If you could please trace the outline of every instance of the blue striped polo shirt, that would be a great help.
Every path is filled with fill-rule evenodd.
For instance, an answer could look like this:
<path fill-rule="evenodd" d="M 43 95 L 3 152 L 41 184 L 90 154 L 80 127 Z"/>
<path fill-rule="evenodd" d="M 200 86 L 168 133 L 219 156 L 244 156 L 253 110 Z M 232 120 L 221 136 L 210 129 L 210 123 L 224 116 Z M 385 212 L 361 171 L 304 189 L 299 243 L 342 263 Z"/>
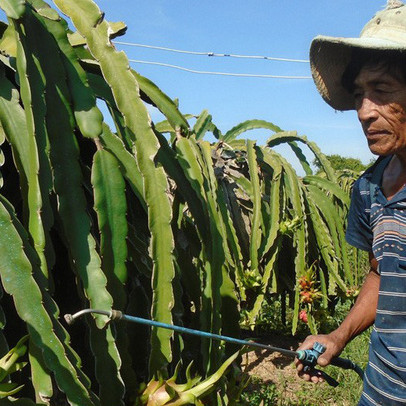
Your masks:
<path fill-rule="evenodd" d="M 380 179 L 377 185 L 371 188 L 372 171 L 367 171 L 354 185 L 347 227 L 346 238 L 350 244 L 360 249 L 373 253 L 378 262 L 378 271 L 380 275 L 380 282 L 379 295 L 376 316 L 370 339 L 369 360 L 365 373 L 363 391 L 359 405 L 406 405 L 406 188 L 401 189 L 389 202 L 385 197 L 380 186 Z M 391 157 L 385 159 L 387 164 Z"/>

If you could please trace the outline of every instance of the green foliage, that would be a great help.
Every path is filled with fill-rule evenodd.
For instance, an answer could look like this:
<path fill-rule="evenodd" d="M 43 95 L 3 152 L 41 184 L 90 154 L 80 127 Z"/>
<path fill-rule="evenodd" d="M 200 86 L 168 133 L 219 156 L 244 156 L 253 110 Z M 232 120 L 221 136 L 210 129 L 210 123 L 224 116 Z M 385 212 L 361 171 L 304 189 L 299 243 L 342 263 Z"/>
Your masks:
<path fill-rule="evenodd" d="M 279 298 L 275 296 L 270 296 L 266 297 L 263 303 L 261 312 L 258 318 L 254 332 L 256 335 L 291 335 L 291 327 L 294 316 L 294 310 L 289 307 L 290 298 L 287 294 L 286 296 Z M 319 333 L 324 334 L 331 332 L 339 326 L 347 314 L 354 303 L 354 297 L 347 297 L 345 298 L 336 298 L 332 299 L 327 308 L 316 308 L 314 311 L 314 320 L 316 329 Z M 298 327 L 295 336 L 299 339 L 303 339 L 308 335 L 312 333 L 309 323 L 303 321 L 298 324 Z"/>
<path fill-rule="evenodd" d="M 178 404 L 186 399 L 170 376 L 189 379 L 190 370 L 175 365 L 187 365 L 193 360 L 193 369 L 203 380 L 184 391 L 194 402 L 231 403 L 232 380 L 225 377 L 225 372 L 237 355 L 235 347 L 193 337 L 179 337 L 168 330 L 113 323 L 105 316 L 88 317 L 68 332 L 59 315 L 90 307 L 109 311 L 113 308 L 134 315 L 232 336 L 240 335 L 240 323 L 249 329 L 260 323 L 266 298 L 290 297 L 292 331 L 297 332 L 299 312 L 306 309 L 313 332 L 319 327 L 318 315 L 328 312 L 329 301 L 356 291 L 361 275 L 351 273 L 350 263 L 360 263 L 356 250 L 346 254 L 343 219 L 348 210 L 348 190 L 337 185 L 340 178 L 315 144 L 293 132 L 284 132 L 272 123 L 262 120 L 247 120 L 223 134 L 213 122 L 207 109 L 195 118 L 181 113 L 177 105 L 152 82 L 130 69 L 126 54 L 115 50 L 110 39 L 125 32 L 125 25 L 108 22 L 93 0 L 54 0 L 58 8 L 70 19 L 77 32 L 73 32 L 59 13 L 41 0 L 0 2 L 8 18 L 0 33 L 0 133 L 2 185 L 0 199 L 0 279 L 5 293 L 0 314 L 0 344 L 4 354 L 8 343 L 29 332 L 30 384 L 24 387 L 25 394 L 40 404 L 63 402 L 81 406 L 142 404 L 141 387 L 146 382 L 168 389 L 168 397 Z M 307 173 L 299 178 L 290 164 L 272 148 L 281 143 L 289 143 Z M 272 136 L 264 147 L 238 137 L 248 130 L 262 128 Z M 311 302 L 303 302 L 298 281 L 310 271 L 316 294 Z M 326 176 L 314 176 L 299 144 L 309 146 Z M 147 103 L 156 106 L 167 118 L 161 123 L 151 123 Z M 110 115 L 105 121 L 96 101 L 104 102 Z M 209 131 L 217 140 L 212 145 L 204 139 Z M 197 118 L 192 129 L 187 120 Z"/>
<path fill-rule="evenodd" d="M 72 341 L 59 319 L 59 314 L 83 307 L 123 310 L 168 323 L 184 321 L 214 332 L 238 333 L 237 300 L 229 268 L 223 264 L 229 248 L 223 245 L 230 223 L 221 209 L 216 176 L 213 171 L 210 144 L 198 143 L 192 138 L 179 139 L 175 149 L 152 127 L 142 96 L 150 102 L 158 103 L 175 135 L 189 135 L 188 123 L 174 103 L 151 82 L 128 69 L 126 55 L 115 51 L 108 40 L 116 32 L 93 1 L 57 1 L 58 7 L 71 18 L 78 31 L 75 36 L 57 12 L 40 0 L 31 0 L 21 9 L 3 4 L 10 21 L 2 42 L 4 56 L 1 63 L 0 119 L 7 145 L 1 213 L 1 277 L 4 290 L 13 297 L 17 313 L 21 321 L 20 329 L 28 329 L 30 336 L 30 363 L 33 386 L 26 391 L 35 393 L 36 401 L 46 404 L 54 401 L 61 391 L 71 405 L 123 404 L 133 401 L 138 393 L 137 382 L 159 375 L 165 377 L 181 357 L 197 360 L 195 369 L 205 378 L 205 394 L 219 384 L 219 369 L 230 350 L 207 341 L 173 338 L 171 331 L 158 329 L 150 332 L 138 326 L 112 325 L 103 317 L 88 318 L 86 324 L 87 334 L 75 332 Z M 115 127 L 113 131 L 108 127 L 96 105 L 96 96 L 105 100 L 110 110 Z M 193 131 L 196 136 L 212 126 L 208 117 L 199 119 Z M 181 237 L 189 234 L 197 236 L 191 256 Z M 193 211 L 194 217 L 184 216 L 185 207 Z M 10 340 L 14 333 L 5 328 L 6 339 Z M 183 307 L 183 303 L 194 304 L 195 311 Z M 233 317 L 222 319 L 222 312 Z M 190 219 L 196 220 L 196 229 Z"/>
<path fill-rule="evenodd" d="M 330 155 L 325 155 L 331 164 L 333 168 L 337 171 L 351 171 L 356 173 L 360 173 L 368 168 L 370 164 L 364 165 L 359 158 L 344 157 L 337 154 Z M 314 160 L 313 163 L 317 169 L 317 173 L 323 171 L 318 161 L 319 160 Z"/>
<path fill-rule="evenodd" d="M 21 390 L 23 386 L 18 386 L 18 384 L 14 383 L 8 381 L 8 376 L 13 373 L 21 370 L 27 363 L 17 362 L 27 351 L 27 347 L 25 344 L 29 336 L 25 336 L 5 355 L 0 359 L 0 399 L 3 399 L 7 397 L 15 394 Z"/>
<path fill-rule="evenodd" d="M 296 331 L 300 312 L 306 310 L 312 332 L 317 331 L 314 315 L 324 309 L 327 313 L 329 298 L 344 294 L 359 286 L 360 280 L 354 277 L 350 264 L 355 261 L 347 255 L 347 245 L 345 241 L 345 219 L 349 206 L 349 195 L 337 185 L 337 177 L 329 162 L 315 144 L 293 132 L 278 132 L 272 135 L 265 147 L 260 147 L 249 141 L 236 152 L 220 142 L 217 150 L 221 158 L 218 171 L 222 171 L 222 181 L 229 190 L 228 198 L 242 257 L 243 273 L 236 273 L 240 297 L 243 302 L 243 326 L 253 328 L 261 310 L 264 299 L 267 294 L 281 295 L 288 291 L 292 297 L 291 304 L 295 310 L 292 321 L 292 333 Z M 291 165 L 271 148 L 283 142 L 289 143 L 307 168 L 304 155 L 299 152 L 298 141 L 308 146 L 322 165 L 327 178 L 317 176 L 310 173 L 302 178 L 297 175 Z M 320 294 L 314 296 L 313 301 L 303 302 L 300 294 L 299 279 L 314 267 L 314 275 Z M 254 125 L 247 122 L 239 127 L 239 135 L 245 127 L 248 131 Z M 271 124 L 262 127 L 269 129 Z M 260 125 L 255 121 L 256 128 Z"/>

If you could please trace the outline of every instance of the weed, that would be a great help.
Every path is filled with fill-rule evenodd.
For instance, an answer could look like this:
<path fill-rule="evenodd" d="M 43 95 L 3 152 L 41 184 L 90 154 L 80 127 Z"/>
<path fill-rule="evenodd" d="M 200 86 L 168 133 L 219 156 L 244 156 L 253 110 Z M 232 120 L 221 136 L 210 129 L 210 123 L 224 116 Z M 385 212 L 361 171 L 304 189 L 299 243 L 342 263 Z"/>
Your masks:
<path fill-rule="evenodd" d="M 277 389 L 276 385 L 272 383 L 265 383 L 258 377 L 254 377 L 249 384 L 244 392 L 241 396 L 241 406 L 272 406 L 276 404 L 278 398 Z"/>

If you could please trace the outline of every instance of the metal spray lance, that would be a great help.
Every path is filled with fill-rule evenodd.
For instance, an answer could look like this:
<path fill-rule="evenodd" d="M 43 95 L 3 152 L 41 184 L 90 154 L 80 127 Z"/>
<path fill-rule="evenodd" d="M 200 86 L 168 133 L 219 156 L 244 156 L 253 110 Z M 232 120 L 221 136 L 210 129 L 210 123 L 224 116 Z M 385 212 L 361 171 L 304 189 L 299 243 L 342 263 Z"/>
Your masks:
<path fill-rule="evenodd" d="M 297 358 L 304 364 L 306 370 L 318 371 L 328 384 L 335 387 L 338 385 L 338 382 L 323 371 L 315 370 L 315 366 L 319 357 L 326 349 L 321 343 L 315 343 L 312 349 L 295 351 L 246 340 L 239 339 L 231 337 L 183 327 L 151 320 L 134 316 L 130 316 L 116 310 L 107 311 L 94 309 L 84 309 L 72 315 L 67 313 L 64 317 L 67 323 L 72 324 L 75 320 L 83 315 L 91 313 L 103 315 L 107 316 L 111 320 L 124 321 L 137 323 L 155 327 L 169 329 L 182 334 L 188 334 L 206 338 L 208 339 L 222 341 L 237 345 L 264 349 Z M 351 360 L 338 357 L 334 357 L 329 364 L 335 366 L 345 369 L 352 369 L 363 379 L 363 370 Z"/>

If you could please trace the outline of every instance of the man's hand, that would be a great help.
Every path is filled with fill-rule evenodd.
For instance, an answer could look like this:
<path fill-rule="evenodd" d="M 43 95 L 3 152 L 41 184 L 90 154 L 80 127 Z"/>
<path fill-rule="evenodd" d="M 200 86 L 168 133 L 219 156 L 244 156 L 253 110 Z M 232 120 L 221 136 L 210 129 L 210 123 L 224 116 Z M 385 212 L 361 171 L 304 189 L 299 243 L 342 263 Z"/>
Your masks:
<path fill-rule="evenodd" d="M 332 358 L 338 356 L 342 351 L 346 344 L 345 340 L 341 339 L 339 332 L 335 331 L 327 335 L 315 335 L 308 336 L 304 342 L 300 346 L 297 350 L 303 350 L 312 349 L 315 342 L 318 342 L 326 347 L 325 353 L 321 354 L 317 361 L 318 364 L 323 367 L 329 364 Z M 300 360 L 296 359 L 295 364 L 299 375 L 302 379 L 316 383 L 323 382 L 324 380 L 319 371 L 304 371 L 304 366 Z"/>
<path fill-rule="evenodd" d="M 355 304 L 339 328 L 327 335 L 323 335 L 309 336 L 297 350 L 303 350 L 312 349 L 315 342 L 318 342 L 326 347 L 326 351 L 318 358 L 318 364 L 323 367 L 329 364 L 332 358 L 339 355 L 349 341 L 373 324 L 375 317 L 379 291 L 380 277 L 377 271 L 377 262 L 372 253 L 370 255 L 370 271 L 367 276 Z M 295 362 L 298 373 L 304 380 L 316 383 L 321 382 L 324 380 L 319 372 L 315 371 L 304 371 L 304 366 L 298 359 Z"/>

